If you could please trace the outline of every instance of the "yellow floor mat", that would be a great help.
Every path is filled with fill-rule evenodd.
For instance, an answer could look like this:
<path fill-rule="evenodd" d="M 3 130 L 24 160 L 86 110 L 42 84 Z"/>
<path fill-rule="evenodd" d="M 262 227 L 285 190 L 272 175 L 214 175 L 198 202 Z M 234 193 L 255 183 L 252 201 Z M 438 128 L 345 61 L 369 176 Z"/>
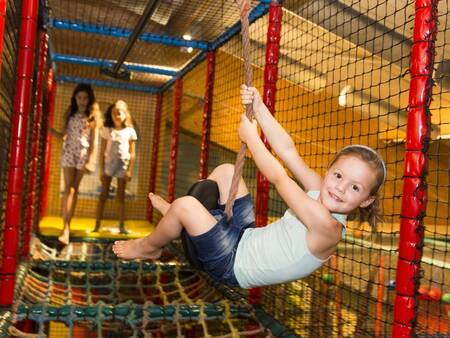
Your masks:
<path fill-rule="evenodd" d="M 145 220 L 129 220 L 125 221 L 125 227 L 129 232 L 128 236 L 119 233 L 118 220 L 106 219 L 101 221 L 100 232 L 92 232 L 95 226 L 95 218 L 73 218 L 71 222 L 71 237 L 80 238 L 116 239 L 117 238 L 137 238 L 145 236 L 154 230 L 154 225 Z M 39 233 L 44 236 L 54 237 L 58 236 L 63 228 L 63 217 L 47 216 L 40 221 L 39 228 Z"/>

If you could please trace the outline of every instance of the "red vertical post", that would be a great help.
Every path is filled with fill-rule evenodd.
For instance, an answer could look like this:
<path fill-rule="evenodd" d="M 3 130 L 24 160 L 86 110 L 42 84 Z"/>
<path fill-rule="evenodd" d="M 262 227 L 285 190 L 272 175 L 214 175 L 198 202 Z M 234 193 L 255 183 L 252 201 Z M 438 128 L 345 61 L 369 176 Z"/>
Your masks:
<path fill-rule="evenodd" d="M 420 264 L 424 235 L 424 218 L 426 210 L 427 196 L 427 187 L 425 179 L 428 171 L 428 163 L 427 154 L 430 137 L 430 115 L 429 106 L 431 102 L 433 81 L 432 76 L 435 50 L 434 45 L 437 28 L 437 0 L 416 0 L 412 51 L 411 49 L 409 105 L 404 164 L 404 180 L 400 226 L 399 251 L 396 280 L 396 294 L 394 306 L 394 314 L 392 330 L 392 337 L 408 337 L 415 336 L 415 329 L 418 303 L 417 298 L 417 292 L 420 281 Z"/>
<path fill-rule="evenodd" d="M 158 161 L 158 157 L 160 136 L 160 130 L 162 110 L 162 94 L 158 93 L 156 97 L 156 103 L 154 124 L 153 133 L 153 142 L 152 151 L 150 176 L 149 185 L 149 192 L 154 192 L 155 190 L 156 174 Z M 153 220 L 153 211 L 154 209 L 149 199 L 147 201 L 147 220 L 151 223 Z"/>
<path fill-rule="evenodd" d="M 175 182 L 176 174 L 176 163 L 178 150 L 179 132 L 180 115 L 182 95 L 182 78 L 178 78 L 175 85 L 174 106 L 172 122 L 171 146 L 170 149 L 170 158 L 168 179 L 168 183 L 167 202 L 172 203 L 174 199 Z"/>
<path fill-rule="evenodd" d="M 29 169 L 29 178 L 28 185 L 27 204 L 23 242 L 22 255 L 24 257 L 28 256 L 30 248 L 29 244 L 30 242 L 33 223 L 35 217 L 36 191 L 36 182 L 40 139 L 43 93 L 43 85 L 45 74 L 48 44 L 48 36 L 45 30 L 40 35 L 39 60 L 35 96 L 36 96 L 34 109 L 35 113 L 33 124 L 32 144 Z"/>
<path fill-rule="evenodd" d="M 22 12 L 19 41 L 16 82 L 16 92 L 14 98 L 8 176 L 5 224 L 3 236 L 3 243 L 2 262 L 0 272 L 0 306 L 8 306 L 12 304 L 14 294 L 15 274 L 17 262 L 17 252 L 19 237 L 19 229 L 21 225 L 21 208 L 23 192 L 24 170 L 24 165 L 26 150 L 28 114 L 30 110 L 30 101 L 32 88 L 34 55 L 37 25 L 38 0 L 23 0 L 22 5 Z"/>
<path fill-rule="evenodd" d="M 41 200 L 40 211 L 40 218 L 45 216 L 48 200 L 48 185 L 50 174 L 51 148 L 51 143 L 52 139 L 51 135 L 48 131 L 49 128 L 53 126 L 54 113 L 55 107 L 56 90 L 57 86 L 54 77 L 54 73 L 52 68 L 50 68 L 48 73 L 47 82 L 47 110 L 46 115 L 43 120 L 42 132 L 45 134 L 44 140 L 45 144 L 45 157 L 40 169 L 42 178 L 41 183 L 41 190 L 40 188 L 41 195 L 40 202 Z"/>
<path fill-rule="evenodd" d="M 213 95 L 214 82 L 215 66 L 215 51 L 209 51 L 207 57 L 207 67 L 205 88 L 204 103 L 203 115 L 202 132 L 201 142 L 200 163 L 200 167 L 199 178 L 203 179 L 207 178 L 208 174 L 208 164 L 209 148 L 210 140 L 211 122 L 211 118 Z"/>
<path fill-rule="evenodd" d="M 269 12 L 269 22 L 267 34 L 266 54 L 265 58 L 264 79 L 263 101 L 271 113 L 275 114 L 275 103 L 276 85 L 278 70 L 279 53 L 282 13 L 282 8 L 279 3 L 271 2 Z M 256 214 L 256 226 L 261 227 L 267 225 L 268 203 L 269 183 L 265 177 L 257 170 L 257 177 Z M 259 303 L 261 295 L 261 288 L 252 288 L 249 294 L 249 303 L 254 304 Z M 271 148 L 262 132 L 261 138 L 268 149 Z"/>

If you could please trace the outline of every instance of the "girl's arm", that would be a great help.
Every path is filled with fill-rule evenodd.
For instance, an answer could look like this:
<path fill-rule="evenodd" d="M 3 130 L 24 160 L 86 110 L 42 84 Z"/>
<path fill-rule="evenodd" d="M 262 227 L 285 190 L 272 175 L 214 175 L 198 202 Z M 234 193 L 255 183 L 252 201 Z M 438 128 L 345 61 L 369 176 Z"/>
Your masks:
<path fill-rule="evenodd" d="M 65 135 L 65 131 L 58 131 L 52 127 L 51 127 L 48 129 L 50 134 L 54 137 L 62 139 Z"/>
<path fill-rule="evenodd" d="M 64 120 L 64 126 L 62 131 L 59 131 L 52 127 L 49 127 L 49 133 L 53 136 L 60 139 L 65 139 L 67 132 L 66 128 L 67 128 L 69 117 L 69 111 L 68 109 L 65 113 Z"/>
<path fill-rule="evenodd" d="M 299 154 L 292 139 L 289 135 L 273 116 L 263 102 L 256 88 L 242 85 L 241 90 L 241 99 L 243 104 L 253 104 L 253 110 L 255 117 L 270 145 L 279 158 L 283 161 L 294 176 L 304 187 L 307 191 L 320 189 L 321 177 L 305 163 Z"/>
<path fill-rule="evenodd" d="M 135 140 L 131 140 L 129 141 L 130 159 L 129 164 L 127 172 L 127 176 L 130 180 L 131 179 L 134 166 L 135 162 Z"/>
<path fill-rule="evenodd" d="M 257 131 L 255 122 L 250 122 L 244 114 L 241 119 L 239 134 L 242 141 L 246 143 L 248 148 L 251 153 L 257 167 L 268 180 L 274 185 L 281 197 L 305 225 L 308 229 L 325 236 L 330 236 L 330 226 L 334 226 L 336 222 L 331 216 L 330 212 L 319 202 L 309 197 L 301 187 L 293 180 L 289 176 L 286 172 L 283 167 L 269 151 L 261 140 Z M 334 243 L 335 239 L 330 239 Z"/>
<path fill-rule="evenodd" d="M 102 136 L 101 140 L 100 149 L 100 157 L 99 164 L 100 178 L 102 178 L 104 174 L 105 153 L 106 149 L 106 141 Z"/>
<path fill-rule="evenodd" d="M 91 131 L 89 141 L 88 159 L 84 168 L 90 172 L 94 172 L 95 170 L 95 164 L 97 153 L 97 144 L 99 129 L 97 128 L 95 123 L 92 124 L 94 125 L 90 127 Z"/>

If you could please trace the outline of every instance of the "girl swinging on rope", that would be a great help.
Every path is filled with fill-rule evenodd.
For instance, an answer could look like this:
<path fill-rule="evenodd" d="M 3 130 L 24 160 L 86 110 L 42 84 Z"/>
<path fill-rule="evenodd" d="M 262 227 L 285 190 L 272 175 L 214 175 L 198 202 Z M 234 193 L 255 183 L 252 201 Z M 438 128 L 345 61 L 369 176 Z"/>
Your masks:
<path fill-rule="evenodd" d="M 245 114 L 240 118 L 239 137 L 247 146 L 259 170 L 274 186 L 289 208 L 282 218 L 264 227 L 256 228 L 252 200 L 244 181 L 240 179 L 231 217 L 228 221 L 224 211 L 224 204 L 227 200 L 234 171 L 234 165 L 223 164 L 214 169 L 207 179 L 196 183 L 191 189 L 189 195 L 177 199 L 170 204 L 157 195 L 150 193 L 149 197 L 154 207 L 162 213 L 163 217 L 153 232 L 144 238 L 127 241 L 117 241 L 113 247 L 114 254 L 123 259 L 157 259 L 161 254 L 163 246 L 183 235 L 192 243 L 201 268 L 217 281 L 233 286 L 247 288 L 287 282 L 305 277 L 324 264 L 334 252 L 339 241 L 345 235 L 347 214 L 357 213 L 361 221 L 367 221 L 374 227 L 380 218 L 378 214 L 378 192 L 386 177 L 386 169 L 383 160 L 373 149 L 362 145 L 347 146 L 337 153 L 328 166 L 326 175 L 322 178 L 305 163 L 297 151 L 291 137 L 275 119 L 264 104 L 255 88 L 241 85 L 241 101 L 244 106 L 251 103 L 256 121 L 250 121 Z M 262 130 L 275 153 L 292 173 L 301 186 L 289 176 L 283 167 L 265 146 L 259 137 L 257 123 Z M 214 190 L 219 194 L 214 202 Z"/>

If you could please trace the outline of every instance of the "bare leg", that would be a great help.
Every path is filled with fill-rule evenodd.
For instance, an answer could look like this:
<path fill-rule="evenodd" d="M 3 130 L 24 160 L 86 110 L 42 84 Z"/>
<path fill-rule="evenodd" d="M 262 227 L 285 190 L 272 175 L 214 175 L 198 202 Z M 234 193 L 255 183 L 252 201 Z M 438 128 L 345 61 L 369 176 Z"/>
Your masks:
<path fill-rule="evenodd" d="M 102 176 L 101 180 L 102 186 L 102 191 L 100 195 L 96 213 L 96 225 L 94 231 L 95 232 L 99 231 L 101 219 L 103 218 L 104 207 L 107 200 L 109 196 L 109 191 L 112 178 L 111 176 L 103 175 Z"/>
<path fill-rule="evenodd" d="M 117 198 L 119 205 L 119 225 L 120 233 L 123 234 L 128 234 L 128 232 L 125 228 L 124 226 L 125 214 L 125 191 L 127 180 L 126 178 L 118 178 L 118 180 Z"/>
<path fill-rule="evenodd" d="M 220 203 L 225 204 L 228 198 L 233 175 L 234 173 L 234 165 L 226 163 L 218 166 L 211 173 L 208 177 L 208 179 L 215 180 L 218 184 L 220 196 Z M 238 190 L 236 198 L 242 197 L 248 194 L 248 189 L 242 177 L 241 176 L 238 186 Z"/>
<path fill-rule="evenodd" d="M 155 194 L 151 192 L 148 196 L 151 202 L 153 207 L 156 209 L 164 216 L 167 212 L 170 206 L 170 203 L 169 203 L 160 196 Z"/>
<path fill-rule="evenodd" d="M 62 211 L 63 217 L 64 227 L 58 239 L 62 244 L 66 245 L 69 243 L 70 235 L 70 223 L 73 216 L 77 200 L 78 190 L 83 174 L 83 172 L 76 169 L 77 168 L 72 168 L 64 167 L 63 170 L 65 186 L 65 189 L 62 201 Z"/>
<path fill-rule="evenodd" d="M 234 173 L 234 165 L 230 164 L 224 164 L 215 168 L 211 174 L 208 177 L 209 180 L 213 180 L 217 182 L 219 188 L 220 200 L 220 204 L 225 204 L 228 198 L 232 177 Z M 154 208 L 155 208 L 163 215 L 165 215 L 170 206 L 170 204 L 160 196 L 155 194 L 151 192 L 148 196 Z M 248 190 L 243 179 L 241 178 L 239 183 L 237 197 L 238 198 L 248 194 Z"/>
<path fill-rule="evenodd" d="M 216 222 L 215 218 L 206 210 L 200 202 L 193 197 L 189 196 L 185 196 L 174 201 L 153 232 L 146 237 L 134 240 L 124 241 L 116 241 L 113 247 L 113 251 L 119 258 L 130 259 L 157 259 L 161 255 L 162 247 L 175 239 L 179 238 L 183 227 L 187 230 L 189 234 L 196 236 L 206 232 L 214 226 Z"/>
<path fill-rule="evenodd" d="M 73 199 L 71 204 L 70 213 L 70 221 L 73 217 L 76 206 L 78 197 L 79 187 L 80 184 L 83 176 L 84 175 L 84 171 L 80 170 L 76 170 L 75 177 L 72 187 L 73 187 L 75 193 L 74 194 Z"/>
<path fill-rule="evenodd" d="M 149 197 L 156 208 L 160 208 L 164 215 L 154 231 L 149 235 L 143 238 L 129 241 L 116 241 L 113 247 L 113 251 L 118 257 L 126 259 L 156 259 L 160 256 L 163 246 L 175 239 L 179 238 L 183 227 L 191 236 L 198 236 L 210 230 L 217 222 L 215 218 L 208 212 L 198 200 L 193 197 L 189 196 L 182 197 L 176 200 L 168 207 L 169 204 L 160 197 L 155 195 Z M 219 187 L 221 204 L 226 201 L 234 170 L 234 166 L 230 164 L 225 164 L 216 168 L 211 174 L 209 178 L 217 181 Z M 237 198 L 241 197 L 249 192 L 243 180 L 240 180 Z"/>

